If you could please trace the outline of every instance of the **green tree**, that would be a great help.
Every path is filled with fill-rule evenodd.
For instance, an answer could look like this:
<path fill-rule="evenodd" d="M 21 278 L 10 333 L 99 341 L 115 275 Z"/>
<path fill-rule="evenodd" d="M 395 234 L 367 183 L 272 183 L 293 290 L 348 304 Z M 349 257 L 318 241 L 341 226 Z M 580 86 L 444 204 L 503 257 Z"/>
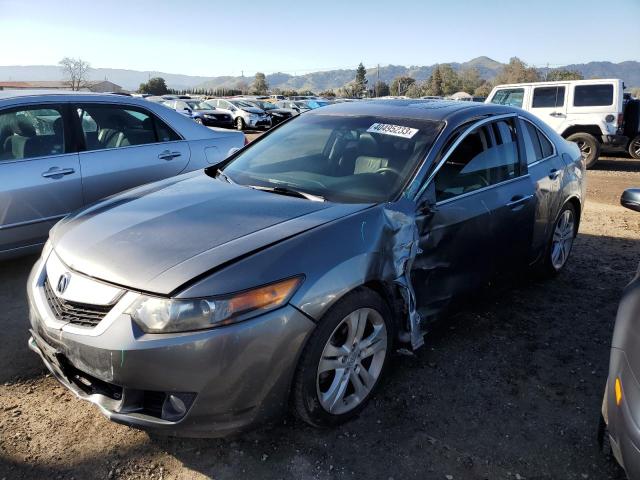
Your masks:
<path fill-rule="evenodd" d="M 332 98 L 336 97 L 336 96 L 335 92 L 331 89 L 327 89 L 319 93 L 320 96 L 323 97 L 328 98 Z"/>
<path fill-rule="evenodd" d="M 252 85 L 252 92 L 256 95 L 265 95 L 269 89 L 265 74 L 261 72 L 256 72 L 254 81 Z"/>
<path fill-rule="evenodd" d="M 168 89 L 165 80 L 161 77 L 155 77 L 150 79 L 145 83 L 141 83 L 138 89 L 138 93 L 145 93 L 153 95 L 163 95 L 168 93 Z"/>
<path fill-rule="evenodd" d="M 429 78 L 426 83 L 425 94 L 431 96 L 443 96 L 443 80 L 440 68 L 440 66 L 436 65 L 433 70 Z"/>
<path fill-rule="evenodd" d="M 479 72 L 475 67 L 463 69 L 459 72 L 460 90 L 464 91 L 470 94 L 473 94 L 477 88 L 478 88 L 484 83 L 480 76 Z"/>
<path fill-rule="evenodd" d="M 581 80 L 585 78 L 580 72 L 568 69 L 558 68 L 549 71 L 546 76 L 546 80 L 551 81 Z"/>
<path fill-rule="evenodd" d="M 357 67 L 354 83 L 353 81 L 352 92 L 353 96 L 357 98 L 361 98 L 366 90 L 368 81 L 366 78 L 366 70 L 362 62 Z"/>
<path fill-rule="evenodd" d="M 401 96 L 405 95 L 407 90 L 409 86 L 415 83 L 415 79 L 411 77 L 407 76 L 398 76 L 391 82 L 390 89 L 390 94 L 394 96 Z"/>
<path fill-rule="evenodd" d="M 488 81 L 485 81 L 478 87 L 474 90 L 473 95 L 475 96 L 484 97 L 488 97 L 488 96 L 491 91 L 493 87 L 492 83 Z"/>
<path fill-rule="evenodd" d="M 527 82 L 535 82 L 540 81 L 540 76 L 538 71 L 533 67 L 529 67 L 527 64 L 517 57 L 512 57 L 507 65 L 504 66 L 502 70 L 497 76 L 495 80 L 495 84 L 503 84 Z"/>
<path fill-rule="evenodd" d="M 390 94 L 390 92 L 389 85 L 383 81 L 377 81 L 374 87 L 374 96 L 378 97 L 391 95 Z"/>
<path fill-rule="evenodd" d="M 461 90 L 460 80 L 457 73 L 450 64 L 444 64 L 440 66 L 440 74 L 442 78 L 442 91 L 443 95 L 451 95 Z"/>
<path fill-rule="evenodd" d="M 424 94 L 424 90 L 422 86 L 416 82 L 408 86 L 408 87 L 405 93 L 406 96 L 412 98 L 418 98 L 420 97 Z"/>

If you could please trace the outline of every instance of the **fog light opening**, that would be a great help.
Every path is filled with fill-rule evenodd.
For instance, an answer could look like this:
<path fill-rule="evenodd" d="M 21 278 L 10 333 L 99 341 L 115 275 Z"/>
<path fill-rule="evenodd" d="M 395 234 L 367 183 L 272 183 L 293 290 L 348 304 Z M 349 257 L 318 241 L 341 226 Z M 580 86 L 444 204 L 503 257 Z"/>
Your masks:
<path fill-rule="evenodd" d="M 623 393 L 620 379 L 616 376 L 615 383 L 615 391 L 616 405 L 619 406 L 621 405 Z"/>
<path fill-rule="evenodd" d="M 173 421 L 177 421 L 183 418 L 186 414 L 194 400 L 195 395 L 190 393 L 167 393 L 163 403 L 161 417 L 166 420 Z"/>

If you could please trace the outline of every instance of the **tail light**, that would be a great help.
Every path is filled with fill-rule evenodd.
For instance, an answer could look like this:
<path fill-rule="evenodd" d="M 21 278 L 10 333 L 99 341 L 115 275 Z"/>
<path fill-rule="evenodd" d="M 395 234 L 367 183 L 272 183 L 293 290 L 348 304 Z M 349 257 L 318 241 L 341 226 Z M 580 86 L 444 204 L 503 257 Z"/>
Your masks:
<path fill-rule="evenodd" d="M 624 119 L 624 117 L 623 113 L 619 113 L 617 119 L 617 127 L 620 128 L 622 127 Z"/>
<path fill-rule="evenodd" d="M 246 135 L 244 135 L 244 144 L 245 146 L 249 144 L 249 141 Z"/>

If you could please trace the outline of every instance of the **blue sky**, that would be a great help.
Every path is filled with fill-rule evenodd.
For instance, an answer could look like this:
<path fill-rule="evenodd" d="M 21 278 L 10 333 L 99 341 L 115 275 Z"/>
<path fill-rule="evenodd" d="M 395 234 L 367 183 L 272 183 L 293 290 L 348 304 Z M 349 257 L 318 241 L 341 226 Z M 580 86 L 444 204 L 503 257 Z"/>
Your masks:
<path fill-rule="evenodd" d="M 311 2 L 288 0 L 257 1 L 171 0 L 113 0 L 105 2 L 66 0 L 0 0 L 0 65 L 55 65 L 62 56 L 82 57 L 96 67 L 124 68 L 196 75 L 253 75 L 257 70 L 269 73 L 281 71 L 293 74 L 336 68 L 354 68 L 361 60 L 368 68 L 377 64 L 426 65 L 450 61 L 465 61 L 482 54 L 503 62 L 515 55 L 536 66 L 587 62 L 593 60 L 640 60 L 640 0 L 430 0 L 388 1 L 326 0 Z"/>

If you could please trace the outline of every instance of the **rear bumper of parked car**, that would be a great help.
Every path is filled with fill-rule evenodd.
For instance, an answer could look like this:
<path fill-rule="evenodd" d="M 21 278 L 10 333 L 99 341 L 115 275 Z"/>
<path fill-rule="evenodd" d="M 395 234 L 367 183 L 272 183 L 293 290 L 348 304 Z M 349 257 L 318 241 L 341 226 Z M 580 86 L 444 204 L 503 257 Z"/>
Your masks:
<path fill-rule="evenodd" d="M 209 330 L 176 334 L 144 334 L 125 312 L 117 315 L 100 335 L 80 335 L 77 328 L 51 328 L 45 317 L 53 315 L 41 293 L 42 261 L 38 261 L 32 272 L 28 285 L 31 331 L 29 347 L 40 355 L 46 366 L 57 379 L 77 396 L 98 406 L 103 414 L 116 422 L 169 435 L 188 436 L 222 436 L 274 418 L 286 409 L 289 390 L 298 356 L 314 324 L 293 306 L 287 306 L 243 322 Z"/>
<path fill-rule="evenodd" d="M 625 470 L 629 478 L 640 478 L 640 385 L 629 364 L 625 353 L 621 350 L 612 348 L 610 367 L 602 410 L 608 428 L 612 450 L 617 461 Z M 620 383 L 621 399 L 619 404 L 616 399 L 616 378 Z"/>
<path fill-rule="evenodd" d="M 621 135 L 602 135 L 602 143 L 609 146 L 614 147 L 623 147 L 627 145 L 629 140 L 627 136 Z"/>

